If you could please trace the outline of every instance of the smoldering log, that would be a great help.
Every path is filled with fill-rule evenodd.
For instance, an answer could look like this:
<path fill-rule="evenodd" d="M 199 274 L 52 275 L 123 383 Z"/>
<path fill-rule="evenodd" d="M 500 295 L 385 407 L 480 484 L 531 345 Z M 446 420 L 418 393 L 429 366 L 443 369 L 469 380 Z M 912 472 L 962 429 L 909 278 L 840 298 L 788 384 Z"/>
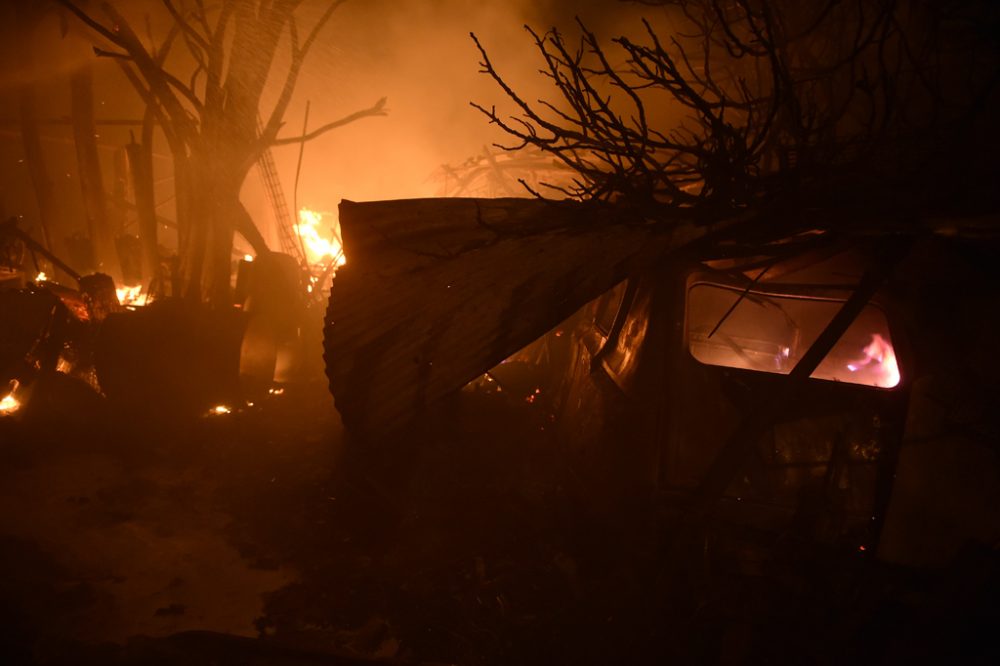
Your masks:
<path fill-rule="evenodd" d="M 350 259 L 334 280 L 326 323 L 325 354 L 330 385 L 346 426 L 363 438 L 379 438 L 397 430 L 426 408 L 548 331 L 587 302 L 665 253 L 706 235 L 707 228 L 688 223 L 650 224 L 628 212 L 608 205 L 521 199 L 425 199 L 359 203 L 344 201 L 340 207 L 341 228 Z"/>

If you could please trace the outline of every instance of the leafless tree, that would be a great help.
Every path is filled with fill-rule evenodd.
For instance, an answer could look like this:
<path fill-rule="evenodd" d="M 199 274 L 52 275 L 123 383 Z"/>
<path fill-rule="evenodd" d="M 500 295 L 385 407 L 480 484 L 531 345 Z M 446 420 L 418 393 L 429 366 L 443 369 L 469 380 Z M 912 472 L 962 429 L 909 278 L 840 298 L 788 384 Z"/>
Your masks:
<path fill-rule="evenodd" d="M 517 184 L 522 181 L 529 189 L 537 189 L 543 181 L 552 184 L 570 180 L 574 172 L 562 164 L 553 162 L 543 151 L 536 149 L 527 149 L 515 152 L 498 152 L 485 145 L 482 153 L 475 155 L 456 165 L 446 164 L 434 172 L 433 178 L 440 183 L 439 195 L 443 197 L 466 197 L 471 196 L 488 198 L 531 196 Z"/>
<path fill-rule="evenodd" d="M 229 303 L 231 259 L 234 232 L 239 232 L 261 253 L 268 249 L 238 197 L 247 173 L 267 147 L 305 141 L 362 118 L 385 114 L 385 100 L 324 124 L 303 136 L 278 136 L 306 57 L 334 13 L 346 0 L 329 1 L 307 32 L 301 35 L 297 13 L 304 0 L 222 0 L 213 4 L 198 0 L 159 0 L 173 22 L 165 37 L 157 43 L 140 36 L 115 4 L 103 1 L 96 12 L 73 0 L 56 0 L 87 27 L 97 42 L 96 55 L 116 59 L 129 83 L 144 100 L 164 134 L 174 158 L 181 284 L 185 296 L 223 305 Z M 261 99 L 277 53 L 285 34 L 292 53 L 276 103 L 267 114 L 261 107 Z M 194 65 L 189 74 L 181 74 L 167 62 L 177 43 L 183 44 Z"/>
<path fill-rule="evenodd" d="M 526 27 L 535 43 L 554 99 L 530 101 L 507 82 L 476 37 L 483 72 L 493 78 L 518 111 L 512 117 L 476 103 L 472 104 L 515 140 L 505 150 L 529 147 L 542 150 L 578 174 L 571 187 L 553 186 L 549 192 L 584 199 L 613 200 L 636 206 L 644 217 L 703 216 L 709 221 L 796 201 L 807 207 L 829 204 L 880 169 L 883 175 L 902 168 L 924 168 L 926 181 L 939 172 L 930 153 L 956 140 L 955 124 L 982 126 L 998 84 L 996 40 L 976 29 L 977 16 L 996 14 L 981 2 L 961 0 L 933 3 L 916 0 L 827 0 L 821 4 L 778 0 L 661 0 L 642 4 L 663 6 L 665 21 L 643 21 L 642 38 L 616 37 L 612 52 L 580 21 L 580 43 L 575 46 L 557 29 L 541 34 Z M 918 167 L 914 155 L 925 158 Z"/>

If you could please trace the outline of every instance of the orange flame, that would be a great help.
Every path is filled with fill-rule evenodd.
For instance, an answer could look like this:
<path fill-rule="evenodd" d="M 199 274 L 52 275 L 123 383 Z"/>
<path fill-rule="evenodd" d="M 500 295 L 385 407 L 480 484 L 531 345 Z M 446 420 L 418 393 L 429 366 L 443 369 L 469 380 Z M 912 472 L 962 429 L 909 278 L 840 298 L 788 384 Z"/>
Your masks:
<path fill-rule="evenodd" d="M 0 400 L 0 416 L 4 416 L 12 414 L 20 409 L 21 405 L 20 401 L 15 397 L 15 393 L 18 391 L 19 383 L 16 379 L 10 382 L 9 389 L 9 393 Z"/>
<path fill-rule="evenodd" d="M 303 207 L 299 212 L 299 223 L 294 226 L 295 233 L 302 241 L 310 264 L 324 264 L 332 262 L 338 267 L 346 264 L 346 258 L 341 241 L 339 222 L 335 220 L 333 224 L 327 227 L 322 227 L 323 217 L 321 213 Z M 321 233 L 325 230 L 329 230 L 327 234 Z"/>
<path fill-rule="evenodd" d="M 0 400 L 0 415 L 5 415 L 15 413 L 20 407 L 20 402 L 11 393 Z"/>
<path fill-rule="evenodd" d="M 144 293 L 142 285 L 137 285 L 133 286 L 126 286 L 115 289 L 120 303 L 124 306 L 143 306 L 147 304 L 148 300 L 148 294 Z"/>
<path fill-rule="evenodd" d="M 892 345 L 879 334 L 872 334 L 871 342 L 863 349 L 864 358 L 850 363 L 846 367 L 853 373 L 866 368 L 873 376 L 875 386 L 890 388 L 896 386 L 899 382 L 901 377 L 896 357 Z"/>

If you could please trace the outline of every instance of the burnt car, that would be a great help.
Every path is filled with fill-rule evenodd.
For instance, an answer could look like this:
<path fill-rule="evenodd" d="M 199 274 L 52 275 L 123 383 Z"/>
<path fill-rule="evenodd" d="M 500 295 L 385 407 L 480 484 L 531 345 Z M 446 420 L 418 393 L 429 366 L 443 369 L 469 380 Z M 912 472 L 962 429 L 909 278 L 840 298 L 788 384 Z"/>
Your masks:
<path fill-rule="evenodd" d="M 991 546 L 1000 540 L 1000 476 L 995 379 L 999 371 L 993 342 L 1000 327 L 1000 280 L 995 265 L 997 239 L 992 222 L 965 226 L 940 221 L 893 227 L 879 233 L 799 229 L 757 237 L 738 226 L 714 228 L 680 222 L 667 229 L 616 217 L 617 208 L 562 202 L 457 199 L 342 203 L 340 214 L 346 245 L 357 256 L 334 281 L 324 333 L 328 379 L 346 427 L 363 442 L 406 441 L 406 424 L 470 381 L 480 388 L 492 378 L 543 413 L 539 422 L 554 435 L 573 496 L 611 521 L 656 507 L 705 523 L 709 516 L 754 530 L 843 546 L 911 565 L 947 561 L 969 540 Z"/>
<path fill-rule="evenodd" d="M 969 258 L 985 250 L 982 243 L 934 237 L 917 244 L 887 283 L 877 291 L 811 374 L 784 404 L 766 398 L 787 394 L 788 374 L 855 290 L 863 274 L 863 255 L 852 250 L 810 260 L 741 262 L 732 260 L 673 262 L 630 278 L 587 305 L 570 324 L 570 360 L 555 387 L 560 439 L 578 482 L 577 494 L 600 503 L 660 501 L 686 512 L 710 506 L 715 518 L 745 527 L 865 551 L 893 561 L 920 565 L 946 562 L 968 543 L 995 544 L 1000 533 L 1000 521 L 991 500 L 1000 492 L 993 374 L 997 361 L 986 339 L 998 327 L 996 277 L 988 266 Z M 742 426 L 764 406 L 772 410 L 739 469 L 712 496 L 707 480 Z"/>
<path fill-rule="evenodd" d="M 658 495 L 684 497 L 698 489 L 728 437 L 758 402 L 758 396 L 777 393 L 788 375 L 854 290 L 862 272 L 855 256 L 841 254 L 801 269 L 784 271 L 779 264 L 743 271 L 724 270 L 720 262 L 671 265 L 624 281 L 585 308 L 573 329 L 571 361 L 558 391 L 562 442 L 580 469 L 578 476 L 586 487 L 605 486 L 612 495 L 640 499 Z M 906 405 L 906 386 L 896 347 L 900 334 L 882 295 L 873 298 L 812 374 L 801 393 L 780 412 L 753 447 L 746 466 L 726 488 L 720 511 L 763 529 L 799 528 L 824 541 L 847 541 L 866 548 L 874 544 L 886 513 Z"/>

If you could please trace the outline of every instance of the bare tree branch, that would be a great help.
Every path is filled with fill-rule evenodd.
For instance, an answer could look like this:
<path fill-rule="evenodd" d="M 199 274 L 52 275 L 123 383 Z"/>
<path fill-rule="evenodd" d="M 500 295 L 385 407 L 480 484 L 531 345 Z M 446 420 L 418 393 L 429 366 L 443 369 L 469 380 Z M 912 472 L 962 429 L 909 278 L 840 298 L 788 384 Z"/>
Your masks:
<path fill-rule="evenodd" d="M 544 151 L 580 175 L 572 187 L 557 186 L 553 191 L 583 199 L 628 200 L 643 208 L 688 208 L 707 211 L 710 217 L 729 214 L 773 199 L 780 191 L 828 182 L 829 171 L 860 164 L 867 154 L 889 134 L 904 131 L 903 115 L 914 107 L 902 103 L 904 86 L 920 82 L 927 63 L 914 64 L 915 56 L 889 55 L 893 49 L 903 52 L 909 43 L 896 15 L 898 0 L 830 0 L 815 8 L 784 0 L 660 0 L 647 3 L 668 7 L 672 33 L 663 39 L 647 20 L 643 39 L 620 37 L 611 41 L 620 51 L 611 55 L 581 22 L 579 47 L 570 48 L 562 34 L 553 29 L 543 35 L 527 28 L 542 61 L 541 75 L 550 82 L 553 98 L 530 103 L 501 76 L 476 36 L 471 36 L 481 55 L 481 71 L 493 79 L 517 113 L 502 117 L 493 106 L 471 104 L 514 140 L 502 149 L 514 151 L 529 147 Z M 902 66 L 907 59 L 914 72 Z"/>
<path fill-rule="evenodd" d="M 163 4 L 174 19 L 176 25 L 180 27 L 186 37 L 198 45 L 201 49 L 206 50 L 209 48 L 209 42 L 205 37 L 198 33 L 188 21 L 176 8 L 171 0 L 162 0 Z"/>
<path fill-rule="evenodd" d="M 271 146 L 285 145 L 309 141 L 316 138 L 329 131 L 351 123 L 363 118 L 378 116 L 385 116 L 388 112 L 385 106 L 387 99 L 383 97 L 379 100 L 371 107 L 350 114 L 338 120 L 326 124 L 301 136 L 278 138 L 270 142 Z"/>
<path fill-rule="evenodd" d="M 305 40 L 299 48 L 297 26 L 294 15 L 289 15 L 289 25 L 292 54 L 291 63 L 278 99 L 263 129 L 262 139 L 269 142 L 274 140 L 280 128 L 281 122 L 289 104 L 300 73 L 305 60 L 320 32 L 330 20 L 333 14 L 347 0 L 336 0 L 331 2 L 321 16 L 313 26 Z"/>

